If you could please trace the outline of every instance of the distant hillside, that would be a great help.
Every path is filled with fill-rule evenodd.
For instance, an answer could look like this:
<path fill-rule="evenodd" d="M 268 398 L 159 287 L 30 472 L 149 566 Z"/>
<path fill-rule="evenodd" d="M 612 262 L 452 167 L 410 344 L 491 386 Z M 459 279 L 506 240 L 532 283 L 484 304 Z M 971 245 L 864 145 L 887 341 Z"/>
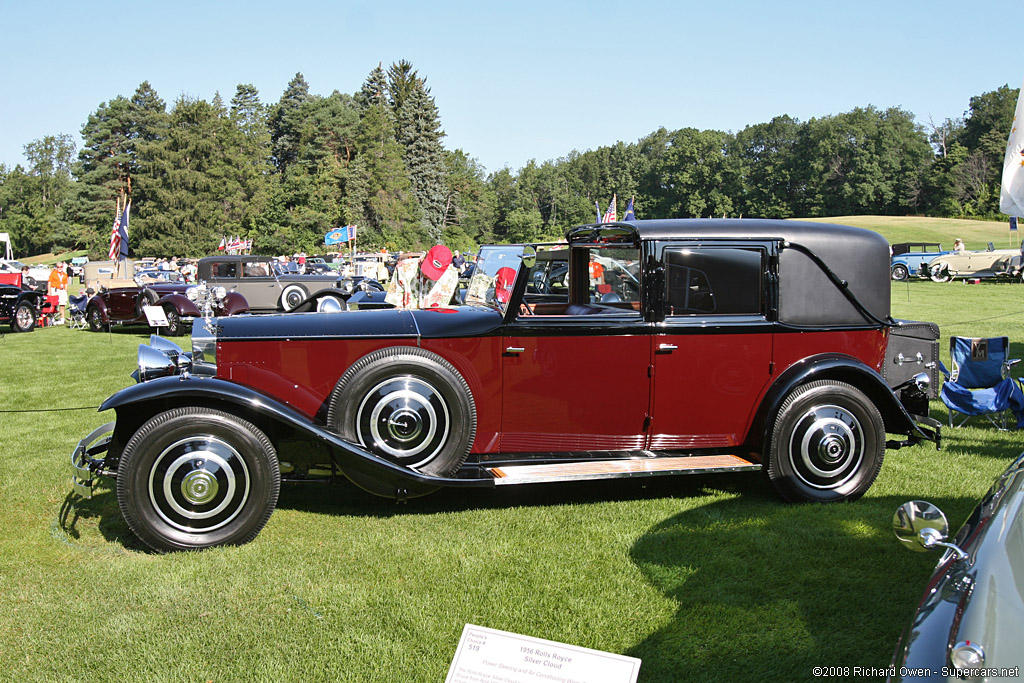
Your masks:
<path fill-rule="evenodd" d="M 861 215 L 800 219 L 809 221 L 842 224 L 874 230 L 884 236 L 891 243 L 916 241 L 941 243 L 945 249 L 951 249 L 954 239 L 959 238 L 963 239 L 967 249 L 976 250 L 985 249 L 990 241 L 998 248 L 1017 247 L 1024 236 L 1021 232 L 1011 238 L 1008 222 L 920 217 L 905 217 Z"/>

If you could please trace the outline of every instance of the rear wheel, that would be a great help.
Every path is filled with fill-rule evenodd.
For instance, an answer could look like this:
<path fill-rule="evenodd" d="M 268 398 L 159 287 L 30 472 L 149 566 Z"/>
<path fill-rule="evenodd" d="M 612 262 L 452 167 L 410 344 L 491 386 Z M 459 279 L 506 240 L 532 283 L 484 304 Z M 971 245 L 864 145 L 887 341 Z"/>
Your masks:
<path fill-rule="evenodd" d="M 275 449 L 264 433 L 250 422 L 225 412 L 206 408 L 189 407 L 170 410 L 148 420 L 129 440 L 119 459 L 117 478 L 117 497 L 123 516 L 134 533 L 148 545 L 159 551 L 164 551 L 244 544 L 254 539 L 268 520 L 277 502 L 280 484 L 279 466 Z"/>
<path fill-rule="evenodd" d="M 288 286 L 283 290 L 280 301 L 281 307 L 284 311 L 290 311 L 304 301 L 308 296 L 306 291 L 301 285 L 293 284 Z"/>
<path fill-rule="evenodd" d="M 885 446 L 884 424 L 877 408 L 859 389 L 844 383 L 832 381 L 816 381 L 796 388 L 783 402 L 772 430 L 767 453 L 769 479 L 782 497 L 790 502 L 855 500 L 864 494 L 875 480 L 883 462 Z"/>
<path fill-rule="evenodd" d="M 101 332 L 109 330 L 109 325 L 104 322 L 102 314 L 98 307 L 94 306 L 89 308 L 86 315 L 90 330 L 94 332 Z"/>
<path fill-rule="evenodd" d="M 908 268 L 902 264 L 897 264 L 892 267 L 891 272 L 891 279 L 897 281 L 903 281 L 908 279 L 909 275 Z"/>

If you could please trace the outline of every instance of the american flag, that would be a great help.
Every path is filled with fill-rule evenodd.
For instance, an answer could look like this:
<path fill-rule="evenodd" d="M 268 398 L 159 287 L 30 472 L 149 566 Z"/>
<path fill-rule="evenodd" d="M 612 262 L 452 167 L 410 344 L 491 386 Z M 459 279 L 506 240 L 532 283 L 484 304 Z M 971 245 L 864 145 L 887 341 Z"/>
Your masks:
<path fill-rule="evenodd" d="M 108 258 L 113 259 L 118 258 L 120 252 L 121 238 L 121 233 L 120 229 L 121 221 L 121 211 L 119 206 L 118 209 L 113 226 L 112 231 Z"/>
<path fill-rule="evenodd" d="M 616 195 L 613 195 L 613 198 L 606 212 L 603 217 L 603 222 L 612 222 L 617 220 Z"/>

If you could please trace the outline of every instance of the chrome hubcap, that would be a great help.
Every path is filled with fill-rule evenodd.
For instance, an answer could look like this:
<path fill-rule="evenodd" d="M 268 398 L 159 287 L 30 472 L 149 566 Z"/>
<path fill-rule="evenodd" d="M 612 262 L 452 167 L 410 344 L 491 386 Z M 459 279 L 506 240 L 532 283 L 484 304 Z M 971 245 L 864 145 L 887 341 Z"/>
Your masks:
<path fill-rule="evenodd" d="M 451 427 L 448 408 L 443 398 L 434 386 L 419 377 L 403 376 L 384 380 L 370 390 L 360 404 L 356 416 L 356 426 L 360 443 L 382 457 L 408 467 L 422 466 L 434 458 L 447 442 Z"/>
<path fill-rule="evenodd" d="M 250 475 L 245 460 L 235 447 L 220 438 L 210 435 L 198 435 L 180 440 L 165 448 L 155 460 L 150 471 L 149 484 L 149 498 L 158 515 L 172 527 L 190 533 L 210 532 L 227 524 L 243 510 L 250 491 Z"/>
<path fill-rule="evenodd" d="M 856 472 L 864 456 L 865 436 L 858 419 L 847 409 L 834 405 L 812 407 L 800 418 L 793 432 L 789 445 L 789 452 L 796 476 L 809 486 L 820 489 L 834 489 L 846 483 Z"/>

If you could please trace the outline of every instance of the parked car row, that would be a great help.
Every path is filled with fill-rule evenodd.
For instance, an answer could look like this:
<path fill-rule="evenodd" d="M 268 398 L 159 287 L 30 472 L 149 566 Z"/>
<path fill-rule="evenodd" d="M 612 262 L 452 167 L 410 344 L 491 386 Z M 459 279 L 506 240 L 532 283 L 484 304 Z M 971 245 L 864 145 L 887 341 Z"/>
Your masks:
<path fill-rule="evenodd" d="M 939 243 L 893 243 L 890 261 L 890 276 L 892 280 L 903 281 L 911 277 L 928 278 L 936 282 L 947 282 L 957 278 L 985 278 L 1021 281 L 1024 274 L 1024 242 L 1020 249 L 998 249 L 990 242 L 986 250 L 969 251 L 961 248 L 945 252 Z"/>

